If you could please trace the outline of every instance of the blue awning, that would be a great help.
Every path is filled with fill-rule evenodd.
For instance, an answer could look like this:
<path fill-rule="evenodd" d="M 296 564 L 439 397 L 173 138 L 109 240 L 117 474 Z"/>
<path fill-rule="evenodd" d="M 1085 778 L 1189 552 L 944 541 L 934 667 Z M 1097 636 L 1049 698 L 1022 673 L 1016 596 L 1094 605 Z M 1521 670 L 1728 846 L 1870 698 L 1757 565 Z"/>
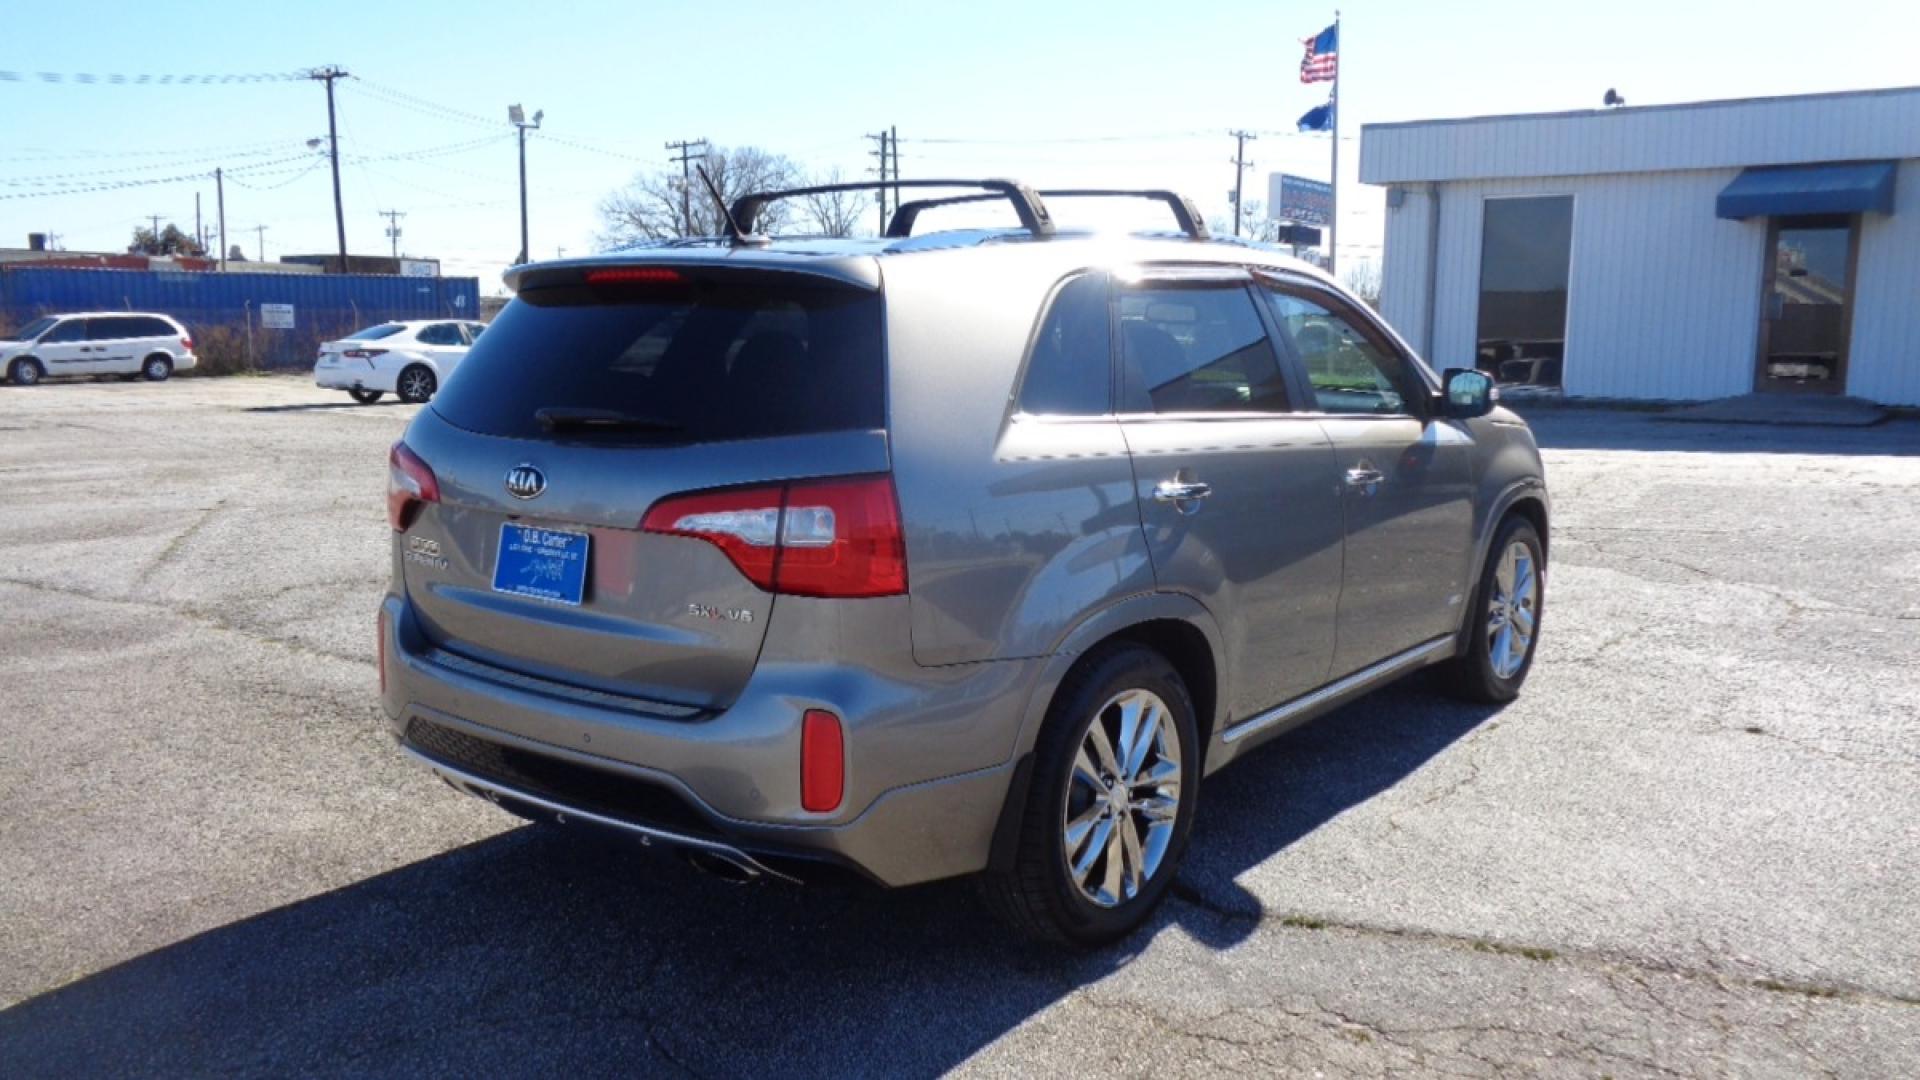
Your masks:
<path fill-rule="evenodd" d="M 1890 214 L 1893 210 L 1896 161 L 1865 162 L 1747 168 L 1719 194 L 1716 209 L 1718 218 L 1741 219 L 1762 216 L 1783 216 L 1856 213 L 1870 211 Z"/>

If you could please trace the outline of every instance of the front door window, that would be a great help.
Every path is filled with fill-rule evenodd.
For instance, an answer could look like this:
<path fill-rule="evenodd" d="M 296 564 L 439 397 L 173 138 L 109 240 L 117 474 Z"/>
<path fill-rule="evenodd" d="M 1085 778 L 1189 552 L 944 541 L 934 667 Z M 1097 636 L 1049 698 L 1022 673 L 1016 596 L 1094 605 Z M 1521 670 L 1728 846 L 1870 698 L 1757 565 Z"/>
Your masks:
<path fill-rule="evenodd" d="M 1775 223 L 1768 255 L 1768 281 L 1763 306 L 1762 350 L 1756 388 L 1760 390 L 1808 390 L 1837 393 L 1843 390 L 1851 295 L 1850 281 L 1855 229 L 1851 218 L 1785 219 Z"/>

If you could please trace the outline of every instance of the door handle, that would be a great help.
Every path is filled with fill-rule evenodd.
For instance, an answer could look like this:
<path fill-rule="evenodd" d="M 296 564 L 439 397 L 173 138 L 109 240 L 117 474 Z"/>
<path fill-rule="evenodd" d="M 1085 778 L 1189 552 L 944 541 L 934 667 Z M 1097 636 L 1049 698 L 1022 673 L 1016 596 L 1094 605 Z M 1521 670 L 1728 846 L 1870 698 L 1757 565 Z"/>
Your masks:
<path fill-rule="evenodd" d="M 1165 480 L 1159 483 L 1154 490 L 1154 499 L 1161 502 L 1182 502 L 1205 498 L 1211 495 L 1212 489 L 1210 484 L 1198 481 Z"/>
<path fill-rule="evenodd" d="M 1354 488 L 1369 489 L 1387 479 L 1384 474 L 1370 465 L 1363 464 L 1347 470 L 1345 477 L 1345 481 L 1348 487 Z"/>

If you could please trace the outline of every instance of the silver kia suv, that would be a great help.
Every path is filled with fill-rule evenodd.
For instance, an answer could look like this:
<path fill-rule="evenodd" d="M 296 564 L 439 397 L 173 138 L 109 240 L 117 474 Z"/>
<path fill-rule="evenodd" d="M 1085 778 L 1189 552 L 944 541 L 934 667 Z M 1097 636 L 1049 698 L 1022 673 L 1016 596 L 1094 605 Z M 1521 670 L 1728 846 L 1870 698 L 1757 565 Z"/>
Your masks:
<path fill-rule="evenodd" d="M 1189 202 L 1168 192 L 1043 192 L 987 180 L 966 195 L 906 202 L 879 239 L 769 239 L 753 230 L 778 191 L 737 200 L 728 236 L 515 268 L 508 279 L 517 296 L 391 452 L 392 583 L 379 614 L 382 701 L 403 750 L 461 790 L 531 819 L 611 828 L 734 879 L 812 881 L 847 872 L 889 886 L 976 874 L 993 906 L 1022 930 L 1059 941 L 1105 943 L 1140 925 L 1174 879 L 1208 775 L 1266 740 L 1394 679 L 1431 666 L 1463 697 L 1496 704 L 1517 695 L 1539 642 L 1550 510 L 1535 439 L 1477 370 L 1433 374 L 1390 328 L 1322 272 L 1266 248 L 1210 237 Z M 1088 197 L 1164 203 L 1178 229 L 1118 235 L 1055 228 L 1048 206 Z M 917 232 L 923 212 L 997 201 L 1018 225 Z"/>

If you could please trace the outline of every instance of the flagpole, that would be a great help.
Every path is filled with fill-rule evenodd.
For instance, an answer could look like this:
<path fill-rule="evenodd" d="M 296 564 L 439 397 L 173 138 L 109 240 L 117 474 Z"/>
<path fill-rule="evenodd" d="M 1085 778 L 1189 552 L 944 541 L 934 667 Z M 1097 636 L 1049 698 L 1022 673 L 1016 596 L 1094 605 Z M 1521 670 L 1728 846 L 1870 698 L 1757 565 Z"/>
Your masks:
<path fill-rule="evenodd" d="M 1331 160 L 1331 209 L 1328 231 L 1328 274 L 1337 277 L 1337 264 L 1339 145 L 1340 141 L 1339 126 L 1341 111 L 1338 101 L 1341 69 L 1345 66 L 1346 48 L 1340 32 L 1340 12 L 1336 8 L 1334 25 L 1335 57 L 1332 99 Z"/>

